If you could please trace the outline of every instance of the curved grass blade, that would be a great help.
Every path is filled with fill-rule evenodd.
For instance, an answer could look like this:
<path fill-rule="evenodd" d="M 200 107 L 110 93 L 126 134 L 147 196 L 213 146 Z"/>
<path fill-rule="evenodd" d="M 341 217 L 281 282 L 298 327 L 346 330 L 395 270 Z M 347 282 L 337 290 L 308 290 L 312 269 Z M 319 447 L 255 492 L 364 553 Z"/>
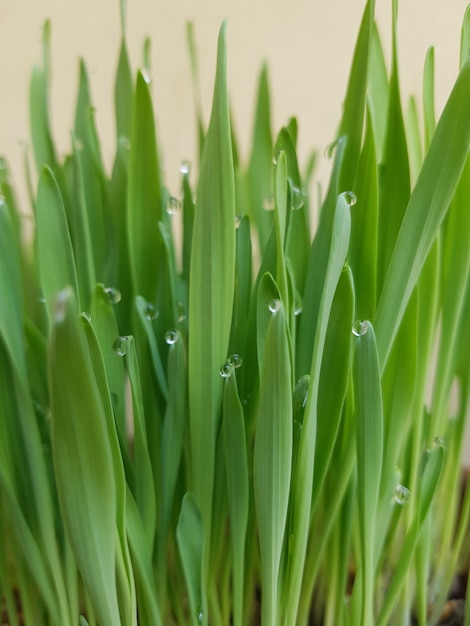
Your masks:
<path fill-rule="evenodd" d="M 267 626 L 277 623 L 278 607 L 278 582 L 282 548 L 287 517 L 292 459 L 292 369 L 286 318 L 283 307 L 281 304 L 276 311 L 271 312 L 271 318 L 268 324 L 264 345 L 262 365 L 260 375 L 260 396 L 255 438 L 253 464 L 253 479 L 255 504 L 260 547 L 262 599 L 262 625 Z"/>
<path fill-rule="evenodd" d="M 210 546 L 216 439 L 222 401 L 222 381 L 218 371 L 227 358 L 230 334 L 234 293 L 235 261 L 235 215 L 234 176 L 232 156 L 228 100 L 226 86 L 226 27 L 224 23 L 220 31 L 218 46 L 217 68 L 212 113 L 202 157 L 195 213 L 191 259 L 189 295 L 189 353 L 188 357 L 191 451 L 193 467 L 193 491 L 202 515 L 207 546 Z"/>
<path fill-rule="evenodd" d="M 355 301 L 353 279 L 350 268 L 346 264 L 339 279 L 331 309 L 322 361 L 319 387 L 318 406 L 317 438 L 321 444 L 316 448 L 312 495 L 312 509 L 314 507 L 329 465 L 340 423 L 350 373 L 351 337 Z"/>
<path fill-rule="evenodd" d="M 470 143 L 470 60 L 464 66 L 451 93 L 438 124 L 416 185 L 411 195 L 397 238 L 385 279 L 377 310 L 376 325 L 376 334 L 380 365 L 383 370 L 402 317 L 421 270 L 449 206 L 466 160 Z"/>

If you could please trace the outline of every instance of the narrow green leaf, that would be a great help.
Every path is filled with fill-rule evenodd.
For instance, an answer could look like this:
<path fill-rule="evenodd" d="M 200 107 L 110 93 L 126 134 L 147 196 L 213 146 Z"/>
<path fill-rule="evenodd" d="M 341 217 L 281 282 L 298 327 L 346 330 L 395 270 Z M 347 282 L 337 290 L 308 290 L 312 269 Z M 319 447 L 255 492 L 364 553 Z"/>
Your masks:
<path fill-rule="evenodd" d="M 295 533 L 291 540 L 291 551 L 289 555 L 289 577 L 287 583 L 287 592 L 286 623 L 296 623 L 302 575 L 304 568 L 310 522 L 310 516 L 314 463 L 312 452 L 315 449 L 318 411 L 318 400 L 321 365 L 331 308 L 338 282 L 342 272 L 349 244 L 351 225 L 350 207 L 347 201 L 348 194 L 341 194 L 338 198 L 332 226 L 332 232 L 322 294 L 318 309 L 318 323 L 316 327 L 310 371 L 310 381 L 309 390 L 293 483 L 291 505 L 293 525 Z"/>
<path fill-rule="evenodd" d="M 162 196 L 160 166 L 155 131 L 155 125 L 149 86 L 143 72 L 138 72 L 133 109 L 129 170 L 128 201 L 128 231 L 131 272 L 135 294 L 140 294 L 152 303 L 156 300 L 158 268 L 160 261 L 160 241 L 157 225 L 162 219 Z"/>
<path fill-rule="evenodd" d="M 83 327 L 76 315 L 77 306 L 73 292 L 70 288 L 60 292 L 57 298 L 50 346 L 49 367 L 52 418 L 51 433 L 55 473 L 61 510 L 78 565 L 100 623 L 104 626 L 114 626 L 120 623 L 120 618 L 115 578 L 117 532 L 116 528 L 117 500 L 113 458 L 104 411 L 97 382 L 93 374 L 93 367 Z"/>
<path fill-rule="evenodd" d="M 191 614 L 190 623 L 197 626 L 207 626 L 208 622 L 207 607 L 207 602 L 204 584 L 204 564 L 203 560 L 204 548 L 204 532 L 202 516 L 196 501 L 191 492 L 187 492 L 183 499 L 176 529 L 176 535 L 179 552 L 183 567 L 189 598 L 189 602 Z"/>
<path fill-rule="evenodd" d="M 214 478 L 215 449 L 222 399 L 222 380 L 218 372 L 227 357 L 230 334 L 233 303 L 235 268 L 235 209 L 234 182 L 228 100 L 226 86 L 226 28 L 225 22 L 220 31 L 218 47 L 217 67 L 212 114 L 203 151 L 195 212 L 190 274 L 189 305 L 189 353 L 188 357 L 191 447 L 194 495 L 199 505 L 204 523 L 205 536 L 209 545 L 212 514 L 212 493 Z"/>
<path fill-rule="evenodd" d="M 278 604 L 278 582 L 281 554 L 287 517 L 292 459 L 292 378 L 291 361 L 285 314 L 281 303 L 277 311 L 272 311 L 266 334 L 260 378 L 260 396 L 254 448 L 253 469 L 254 494 L 260 547 L 262 592 L 262 625 L 267 626 L 276 623 Z"/>
<path fill-rule="evenodd" d="M 53 313 L 53 307 L 57 293 L 69 285 L 78 293 L 78 283 L 73 249 L 63 201 L 57 182 L 51 170 L 46 166 L 42 171 L 39 180 L 36 207 L 36 226 L 37 248 L 40 282 L 50 318 Z"/>
<path fill-rule="evenodd" d="M 0 334 L 6 346 L 11 360 L 24 384 L 26 385 L 27 376 L 25 354 L 23 339 L 23 321 L 22 317 L 23 305 L 23 298 L 21 280 L 21 272 L 19 252 L 15 244 L 16 243 L 13 226 L 6 203 L 0 199 L 0 292 L 2 304 L 0 308 Z"/>
<path fill-rule="evenodd" d="M 470 123 L 468 123 L 470 108 L 470 61 L 462 69 L 439 121 L 417 182 L 409 201 L 391 258 L 377 310 L 376 327 L 377 344 L 381 369 L 384 367 L 405 308 L 436 235 L 449 206 L 466 159 L 470 143 Z"/>
<path fill-rule="evenodd" d="M 357 484 L 359 508 L 359 526 L 361 541 L 362 607 L 361 624 L 374 624 L 374 586 L 375 570 L 374 551 L 377 514 L 384 442 L 383 437 L 383 414 L 379 364 L 375 336 L 372 324 L 366 321 L 355 325 L 353 332 L 358 335 L 355 342 L 355 350 L 353 374 L 354 378 L 357 466 L 358 477 Z"/>
<path fill-rule="evenodd" d="M 272 216 L 269 211 L 265 210 L 266 203 L 269 203 L 272 192 L 272 171 L 273 143 L 271 131 L 271 118 L 270 101 L 267 66 L 263 65 L 259 76 L 254 121 L 252 148 L 247 174 L 248 191 L 249 195 L 248 201 L 249 205 L 248 212 L 253 222 L 256 226 L 260 249 L 263 251 L 266 247 L 272 226 Z"/>
<path fill-rule="evenodd" d="M 234 368 L 231 374 L 225 381 L 223 401 L 223 435 L 226 469 L 229 513 L 233 568 L 233 603 L 233 626 L 243 626 L 245 545 L 249 511 L 249 481 L 245 426 L 243 408 L 239 398 Z"/>
<path fill-rule="evenodd" d="M 48 95 L 50 70 L 48 61 L 49 57 L 50 37 L 50 22 L 46 21 L 43 28 L 43 54 L 45 63 L 44 68 L 34 67 L 30 82 L 29 91 L 29 111 L 33 151 L 37 170 L 39 173 L 45 164 L 57 171 L 57 162 L 56 151 L 54 146 L 50 129 Z"/>

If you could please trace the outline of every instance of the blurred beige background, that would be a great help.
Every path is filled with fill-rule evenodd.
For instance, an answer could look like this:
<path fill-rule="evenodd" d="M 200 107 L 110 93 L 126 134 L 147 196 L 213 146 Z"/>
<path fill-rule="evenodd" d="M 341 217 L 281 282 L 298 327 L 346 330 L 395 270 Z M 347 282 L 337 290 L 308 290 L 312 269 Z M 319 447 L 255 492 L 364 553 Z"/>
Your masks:
<path fill-rule="evenodd" d="M 352 53 L 365 0 L 178 0 L 127 0 L 127 38 L 134 70 L 142 65 L 142 42 L 147 35 L 152 39 L 152 83 L 160 148 L 163 155 L 167 183 L 173 193 L 178 193 L 178 167 L 183 159 L 193 160 L 195 152 L 195 120 L 185 31 L 188 19 L 194 21 L 205 120 L 209 115 L 214 74 L 217 34 L 222 20 L 228 17 L 228 55 L 229 89 L 242 158 L 247 158 L 257 78 L 262 62 L 267 60 L 270 74 L 273 131 L 277 131 L 294 114 L 299 121 L 299 155 L 302 165 L 312 148 L 319 152 L 319 179 L 326 180 L 329 166 L 323 150 L 332 141 L 339 118 Z M 113 84 L 120 39 L 119 1 L 111 0 L 0 0 L 0 155 L 8 157 L 24 211 L 28 210 L 24 185 L 22 153 L 29 139 L 28 100 L 28 81 L 33 64 L 41 61 L 41 33 L 44 19 L 51 18 L 53 79 L 51 105 L 53 129 L 60 154 L 69 151 L 69 131 L 72 127 L 78 75 L 78 59 L 81 55 L 87 63 L 105 162 L 110 168 L 114 146 Z M 420 96 L 423 63 L 427 48 L 435 46 L 436 70 L 436 111 L 440 112 L 458 72 L 460 29 L 467 0 L 400 0 L 398 29 L 402 93 L 404 104 L 411 94 Z M 387 53 L 389 48 L 391 0 L 376 0 L 376 16 Z"/>

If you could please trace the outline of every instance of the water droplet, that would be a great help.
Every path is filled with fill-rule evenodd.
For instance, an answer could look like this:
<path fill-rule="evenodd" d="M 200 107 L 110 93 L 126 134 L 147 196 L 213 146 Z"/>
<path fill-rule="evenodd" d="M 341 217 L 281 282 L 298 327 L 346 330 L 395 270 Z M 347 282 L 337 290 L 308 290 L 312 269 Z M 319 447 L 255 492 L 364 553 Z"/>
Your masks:
<path fill-rule="evenodd" d="M 263 209 L 266 211 L 273 211 L 275 207 L 275 203 L 274 196 L 271 195 L 266 197 L 263 200 Z"/>
<path fill-rule="evenodd" d="M 173 215 L 178 214 L 178 213 L 181 209 L 181 201 L 175 197 L 171 196 L 168 198 L 167 212 L 169 215 Z"/>
<path fill-rule="evenodd" d="M 116 354 L 121 357 L 125 356 L 127 352 L 127 348 L 129 340 L 129 336 L 121 336 L 117 338 L 113 344 L 113 349 Z"/>
<path fill-rule="evenodd" d="M 46 298 L 43 296 L 42 296 L 38 298 L 38 302 L 41 304 L 46 304 Z"/>
<path fill-rule="evenodd" d="M 190 165 L 189 161 L 183 161 L 180 166 L 179 169 L 182 174 L 185 175 L 189 174 L 190 170 Z"/>
<path fill-rule="evenodd" d="M 363 335 L 367 332 L 368 328 L 368 322 L 366 321 L 357 320 L 353 325 L 352 328 L 352 333 L 356 336 L 358 337 Z"/>
<path fill-rule="evenodd" d="M 176 343 L 179 339 L 179 333 L 177 330 L 171 329 L 173 330 L 168 330 L 165 334 L 165 341 L 168 345 L 172 345 Z"/>
<path fill-rule="evenodd" d="M 144 311 L 145 315 L 148 320 L 152 321 L 158 318 L 159 314 L 158 310 L 156 308 L 152 303 L 147 301 L 145 305 Z"/>
<path fill-rule="evenodd" d="M 54 303 L 54 322 L 59 325 L 65 321 L 67 307 L 68 293 L 69 293 L 66 288 L 58 293 Z"/>
<path fill-rule="evenodd" d="M 282 151 L 277 151 L 272 158 L 272 163 L 275 165 L 277 165 L 281 156 L 284 152 L 284 151 L 280 150 Z"/>
<path fill-rule="evenodd" d="M 128 151 L 130 150 L 130 142 L 128 138 L 124 136 L 120 136 L 118 140 L 119 146 Z"/>
<path fill-rule="evenodd" d="M 302 306 L 299 306 L 294 309 L 294 314 L 295 316 L 299 316 L 302 312 L 303 309 Z"/>
<path fill-rule="evenodd" d="M 410 495 L 410 491 L 406 487 L 401 484 L 398 484 L 395 489 L 394 498 L 395 503 L 401 506 L 405 505 L 409 501 Z"/>
<path fill-rule="evenodd" d="M 202 623 L 204 618 L 203 612 L 200 608 L 197 613 L 197 618 L 198 622 Z"/>
<path fill-rule="evenodd" d="M 142 76 L 144 80 L 147 84 L 150 84 L 151 80 L 151 74 L 149 69 L 147 68 L 142 68 L 140 71 Z"/>
<path fill-rule="evenodd" d="M 271 313 L 277 313 L 280 309 L 282 305 L 281 300 L 275 298 L 270 301 L 268 305 L 268 308 Z"/>
<path fill-rule="evenodd" d="M 240 368 L 243 362 L 243 361 L 239 354 L 233 354 L 227 358 L 227 363 L 230 365 L 235 368 Z"/>
<path fill-rule="evenodd" d="M 103 289 L 106 295 L 110 304 L 116 304 L 120 302 L 121 298 L 121 292 L 117 289 L 113 287 L 107 287 Z"/>
<path fill-rule="evenodd" d="M 235 215 L 235 228 L 238 229 L 242 221 L 242 216 L 240 215 Z"/>
<path fill-rule="evenodd" d="M 0 195 L 0 207 L 3 207 L 5 204 L 5 199 L 3 195 Z"/>
<path fill-rule="evenodd" d="M 299 188 L 293 185 L 292 184 L 291 191 L 291 208 L 293 211 L 301 209 L 304 205 L 304 200 L 302 192 Z"/>
<path fill-rule="evenodd" d="M 81 317 L 89 323 L 91 323 L 92 319 L 90 314 L 87 312 L 81 312 Z"/>
<path fill-rule="evenodd" d="M 439 436 L 435 436 L 432 440 L 432 446 L 435 450 L 435 448 L 445 447 L 445 440 L 444 438 Z"/>
<path fill-rule="evenodd" d="M 347 203 L 349 207 L 351 207 L 355 205 L 357 201 L 357 198 L 355 194 L 351 191 L 346 191 L 341 194 Z"/>
<path fill-rule="evenodd" d="M 219 372 L 221 377 L 225 378 L 229 378 L 232 374 L 234 367 L 232 364 L 227 361 L 227 362 L 222 365 Z"/>
<path fill-rule="evenodd" d="M 177 308 L 178 321 L 179 323 L 183 322 L 186 318 L 186 311 L 184 306 L 182 302 L 177 302 L 176 308 Z"/>

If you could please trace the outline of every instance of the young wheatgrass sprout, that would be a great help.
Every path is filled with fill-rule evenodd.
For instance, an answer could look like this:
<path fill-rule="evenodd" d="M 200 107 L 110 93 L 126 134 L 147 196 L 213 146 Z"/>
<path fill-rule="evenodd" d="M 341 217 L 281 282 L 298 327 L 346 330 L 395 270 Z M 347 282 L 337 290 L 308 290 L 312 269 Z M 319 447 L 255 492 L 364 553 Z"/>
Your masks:
<path fill-rule="evenodd" d="M 468 235 L 470 180 L 470 8 L 464 16 L 459 74 L 440 119 L 435 120 L 433 51 L 425 59 L 422 113 L 414 99 L 406 116 L 402 112 L 398 62 L 397 3 L 392 1 L 392 64 L 388 72 L 371 1 L 366 3 L 353 58 L 338 135 L 334 143 L 331 178 L 312 238 L 309 194 L 314 174 L 312 156 L 302 176 L 297 157 L 297 123 L 294 117 L 273 137 L 267 66 L 260 72 L 252 146 L 247 164 L 239 157 L 227 100 L 227 24 L 220 29 L 212 112 L 206 132 L 199 98 L 194 30 L 188 30 L 200 160 L 181 164 L 181 193 L 165 188 L 153 107 L 149 41 L 143 45 L 144 67 L 133 76 L 125 38 L 125 2 L 121 2 L 122 37 L 115 81 L 116 155 L 110 175 L 102 162 L 86 65 L 80 62 L 78 98 L 69 155 L 62 160 L 54 149 L 48 106 L 50 74 L 50 24 L 44 26 L 42 67 L 34 68 L 30 86 L 32 151 L 39 178 L 33 201 L 35 229 L 32 247 L 22 239 L 20 214 L 3 159 L 0 165 L 0 590 L 9 623 L 19 624 L 17 596 L 27 624 L 102 626 L 215 625 L 354 624 L 437 623 L 457 568 L 468 563 L 470 547 L 465 539 L 470 517 L 470 486 L 461 497 L 460 460 L 470 396 L 469 346 L 470 266 Z M 436 349 L 439 362 L 432 397 L 426 391 Z M 181 212 L 181 250 L 175 243 L 172 219 Z M 451 412 L 450 395 L 458 385 L 457 408 Z"/>

